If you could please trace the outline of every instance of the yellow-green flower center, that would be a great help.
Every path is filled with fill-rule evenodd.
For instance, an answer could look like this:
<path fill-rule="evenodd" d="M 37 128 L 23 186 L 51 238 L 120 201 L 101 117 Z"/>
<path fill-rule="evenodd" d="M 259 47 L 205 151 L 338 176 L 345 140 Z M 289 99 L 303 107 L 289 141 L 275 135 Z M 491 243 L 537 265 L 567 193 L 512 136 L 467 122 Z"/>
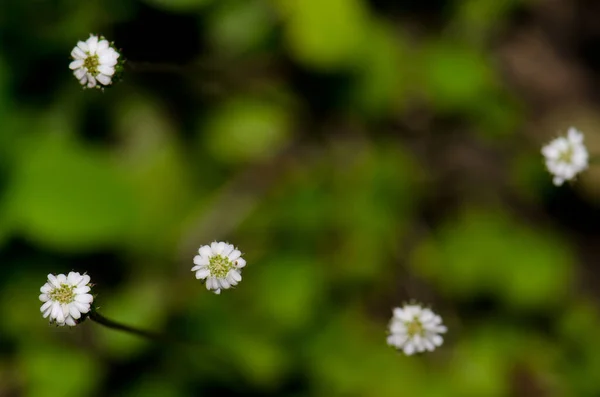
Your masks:
<path fill-rule="evenodd" d="M 423 325 L 419 319 L 417 318 L 412 318 L 414 319 L 410 322 L 406 322 L 405 325 L 407 329 L 407 332 L 408 336 L 412 338 L 416 335 L 423 336 L 425 335 L 425 331 Z"/>
<path fill-rule="evenodd" d="M 573 150 L 574 149 L 570 146 L 569 145 L 568 149 L 560 153 L 559 157 L 559 161 L 563 162 L 570 163 L 572 162 Z"/>
<path fill-rule="evenodd" d="M 74 301 L 75 295 L 74 291 L 75 287 L 72 285 L 64 284 L 59 287 L 53 290 L 48 294 L 51 300 L 58 302 L 62 304 L 68 304 Z"/>
<path fill-rule="evenodd" d="M 84 61 L 84 67 L 86 67 L 89 73 L 95 76 L 99 73 L 97 68 L 100 64 L 98 55 L 96 54 L 94 55 L 88 55 L 86 59 Z"/>
<path fill-rule="evenodd" d="M 233 266 L 232 260 L 231 262 L 228 257 L 224 257 L 220 255 L 215 255 L 210 258 L 208 267 L 210 271 L 212 276 L 220 278 L 225 278 L 230 270 Z"/>

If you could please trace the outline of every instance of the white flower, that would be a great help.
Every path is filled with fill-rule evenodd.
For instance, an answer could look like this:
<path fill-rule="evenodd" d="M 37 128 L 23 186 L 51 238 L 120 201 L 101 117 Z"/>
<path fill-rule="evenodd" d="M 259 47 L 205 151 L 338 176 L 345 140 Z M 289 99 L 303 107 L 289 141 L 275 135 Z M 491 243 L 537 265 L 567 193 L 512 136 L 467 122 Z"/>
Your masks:
<path fill-rule="evenodd" d="M 91 34 L 90 37 L 86 42 L 79 41 L 70 54 L 74 59 L 69 66 L 74 72 L 74 74 L 81 84 L 90 88 L 101 88 L 98 83 L 104 86 L 109 86 L 112 82 L 112 78 L 115 73 L 115 69 L 120 55 L 111 45 L 107 40 Z"/>
<path fill-rule="evenodd" d="M 387 344 L 398 349 L 402 349 L 406 355 L 411 355 L 416 352 L 433 351 L 436 346 L 441 346 L 443 342 L 443 338 L 439 334 L 444 333 L 448 330 L 442 323 L 441 317 L 432 312 L 430 309 L 424 308 L 416 304 L 411 304 L 403 307 L 393 309 L 393 315 L 389 327 L 389 335 L 387 338 Z"/>
<path fill-rule="evenodd" d="M 246 265 L 246 261 L 241 257 L 241 252 L 232 245 L 224 242 L 214 242 L 209 245 L 204 245 L 199 248 L 199 254 L 194 257 L 193 261 L 195 265 L 191 270 L 196 272 L 196 278 L 206 280 L 206 288 L 219 295 L 222 289 L 227 289 L 238 284 L 241 280 L 241 269 Z"/>
<path fill-rule="evenodd" d="M 90 311 L 90 305 L 93 301 L 93 297 L 90 293 L 90 277 L 87 275 L 81 275 L 76 272 L 70 272 L 67 276 L 60 274 L 56 276 L 52 274 L 48 274 L 48 282 L 41 287 L 40 301 L 44 302 L 40 309 L 45 319 L 49 317 L 50 322 L 62 326 L 66 325 L 75 326 L 82 315 Z"/>
<path fill-rule="evenodd" d="M 556 138 L 542 148 L 542 153 L 545 158 L 546 166 L 548 170 L 553 176 L 553 183 L 557 186 L 562 185 L 565 180 L 572 180 L 576 175 L 584 170 L 588 167 L 588 152 L 583 142 L 584 137 L 582 133 L 575 128 L 571 127 L 568 131 L 567 135 Z"/>

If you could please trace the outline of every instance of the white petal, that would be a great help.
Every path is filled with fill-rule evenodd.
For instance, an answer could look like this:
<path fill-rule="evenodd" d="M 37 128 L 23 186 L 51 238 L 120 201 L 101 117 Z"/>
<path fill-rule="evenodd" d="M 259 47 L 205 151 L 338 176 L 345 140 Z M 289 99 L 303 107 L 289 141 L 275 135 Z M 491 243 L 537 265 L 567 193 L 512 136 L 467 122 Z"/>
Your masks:
<path fill-rule="evenodd" d="M 92 289 L 88 286 L 85 286 L 81 287 L 75 288 L 73 292 L 76 294 L 83 294 L 87 293 Z"/>
<path fill-rule="evenodd" d="M 102 84 L 106 86 L 106 85 L 110 85 L 112 81 L 111 82 L 111 77 L 108 76 L 104 74 L 100 74 L 96 76 L 96 79 Z"/>
<path fill-rule="evenodd" d="M 49 283 L 45 283 L 40 289 L 40 292 L 44 293 L 48 293 L 53 290 L 53 288 Z"/>
<path fill-rule="evenodd" d="M 72 61 L 69 65 L 69 68 L 73 70 L 77 69 L 83 66 L 84 62 L 83 60 L 78 60 L 80 59 Z"/>
<path fill-rule="evenodd" d="M 222 255 L 223 252 L 225 248 L 226 244 L 227 243 L 221 242 L 220 241 L 217 245 L 217 249 L 216 250 L 212 249 L 214 250 L 216 254 L 221 255 Z"/>
<path fill-rule="evenodd" d="M 242 258 L 238 258 L 234 265 L 238 268 L 240 269 L 246 266 L 246 261 Z"/>
<path fill-rule="evenodd" d="M 98 47 L 98 37 L 94 35 L 91 35 L 89 39 L 86 42 L 88 46 L 90 54 L 95 55 Z"/>
<path fill-rule="evenodd" d="M 53 302 L 51 301 L 47 301 L 41 306 L 40 310 L 41 312 L 45 312 L 46 310 L 52 306 Z"/>
<path fill-rule="evenodd" d="M 407 334 L 407 329 L 403 321 L 393 321 L 391 325 L 390 326 L 390 332 L 396 334 Z"/>
<path fill-rule="evenodd" d="M 84 294 L 82 295 L 76 295 L 75 297 L 75 301 L 78 302 L 82 303 L 86 303 L 88 304 L 93 302 L 93 296 L 90 294 Z"/>
<path fill-rule="evenodd" d="M 226 279 L 220 278 L 219 277 L 218 281 L 221 288 L 226 289 L 230 288 L 231 285 L 230 284 Z"/>
<path fill-rule="evenodd" d="M 65 317 L 69 316 L 69 305 L 65 304 L 62 304 L 61 307 L 62 312 L 64 317 L 67 318 Z"/>
<path fill-rule="evenodd" d="M 71 304 L 75 306 L 80 313 L 85 313 L 89 312 L 90 308 L 90 304 L 83 303 L 75 301 Z"/>
<path fill-rule="evenodd" d="M 405 354 L 409 356 L 413 354 L 415 352 L 415 348 L 414 344 L 410 341 L 405 345 L 403 350 Z"/>
<path fill-rule="evenodd" d="M 111 66 L 101 65 L 99 66 L 98 67 L 98 71 L 103 74 L 108 76 L 112 76 L 115 72 L 115 69 Z"/>
<path fill-rule="evenodd" d="M 87 87 L 90 88 L 94 88 L 96 85 L 96 79 L 89 73 L 87 74 L 88 82 Z"/>
<path fill-rule="evenodd" d="M 234 246 L 230 244 L 226 243 L 224 243 L 224 246 L 222 251 L 221 254 L 224 257 L 228 257 L 229 254 L 234 250 Z"/>
<path fill-rule="evenodd" d="M 200 255 L 204 257 L 209 258 L 213 256 L 213 252 L 210 246 L 206 245 L 200 247 L 199 252 Z"/>
<path fill-rule="evenodd" d="M 67 277 L 68 280 L 71 285 L 77 285 L 78 283 L 81 279 L 81 275 L 77 272 L 70 272 Z"/>
<path fill-rule="evenodd" d="M 111 55 L 103 55 L 99 56 L 99 61 L 101 65 L 112 67 L 116 65 L 118 62 L 117 58 Z"/>
<path fill-rule="evenodd" d="M 75 326 L 76 326 L 76 321 L 70 316 L 65 319 L 65 324 L 72 327 Z"/>
<path fill-rule="evenodd" d="M 233 269 L 229 271 L 227 276 L 236 281 L 236 282 L 240 282 L 242 279 L 242 275 L 241 277 L 240 273 Z"/>
<path fill-rule="evenodd" d="M 560 186 L 564 183 L 564 179 L 560 177 L 557 176 L 553 178 L 553 184 L 556 186 Z"/>
<path fill-rule="evenodd" d="M 209 264 L 209 260 L 207 256 L 196 255 L 193 259 L 193 263 L 200 266 L 206 266 Z"/>
<path fill-rule="evenodd" d="M 77 47 L 79 47 L 84 53 L 88 53 L 89 49 L 88 44 L 86 42 L 80 41 L 77 43 Z"/>
<path fill-rule="evenodd" d="M 206 288 L 209 290 L 218 289 L 218 282 L 217 282 L 215 277 L 210 277 L 206 279 Z"/>
<path fill-rule="evenodd" d="M 97 45 L 96 53 L 98 54 L 107 49 L 108 47 L 109 49 L 109 43 L 107 40 L 103 39 L 98 42 L 98 47 Z"/>
<path fill-rule="evenodd" d="M 221 289 L 217 289 L 213 291 L 215 294 L 219 295 L 221 293 Z"/>
<path fill-rule="evenodd" d="M 426 350 L 431 351 L 435 350 L 435 345 L 429 339 L 425 339 L 424 341 L 424 345 Z"/>
<path fill-rule="evenodd" d="M 40 294 L 39 296 L 39 300 L 43 302 L 46 302 L 50 300 L 49 296 L 46 294 Z"/>
<path fill-rule="evenodd" d="M 57 304 L 53 306 L 52 316 L 55 320 L 56 322 L 60 324 L 64 324 L 65 318 L 63 311 L 60 305 Z"/>
<path fill-rule="evenodd" d="M 49 274 L 48 276 L 48 280 L 52 285 L 55 288 L 59 288 L 61 284 L 60 283 L 56 276 L 52 275 L 54 274 Z"/>
<path fill-rule="evenodd" d="M 80 312 L 75 305 L 70 305 L 69 308 L 69 315 L 75 319 L 79 319 L 81 317 L 81 313 Z"/>
<path fill-rule="evenodd" d="M 236 249 L 237 250 L 233 250 L 229 256 L 229 258 L 231 261 L 235 261 L 236 260 L 241 256 L 241 252 L 240 251 Z"/>
<path fill-rule="evenodd" d="M 75 59 L 83 59 L 87 58 L 87 56 L 85 52 L 80 48 L 76 46 L 73 50 L 72 49 L 71 56 Z"/>
<path fill-rule="evenodd" d="M 63 274 L 59 274 L 57 277 L 58 281 L 62 284 L 68 284 L 67 277 Z"/>
<path fill-rule="evenodd" d="M 210 270 L 209 272 L 208 268 L 203 268 L 199 270 L 196 273 L 195 277 L 198 279 L 204 279 L 210 275 Z"/>
<path fill-rule="evenodd" d="M 435 335 L 431 337 L 431 342 L 436 346 L 441 346 L 443 342 L 443 338 L 439 335 Z"/>
<path fill-rule="evenodd" d="M 78 284 L 78 286 L 83 286 L 89 284 L 90 280 L 91 280 L 89 275 L 85 274 L 84 274 Z"/>

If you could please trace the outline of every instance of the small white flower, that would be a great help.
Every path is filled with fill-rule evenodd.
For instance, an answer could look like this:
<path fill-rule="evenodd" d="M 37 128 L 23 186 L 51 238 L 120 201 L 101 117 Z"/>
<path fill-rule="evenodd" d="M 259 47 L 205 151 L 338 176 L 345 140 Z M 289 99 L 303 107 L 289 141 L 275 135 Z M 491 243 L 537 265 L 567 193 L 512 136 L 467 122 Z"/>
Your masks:
<path fill-rule="evenodd" d="M 87 275 L 81 275 L 76 272 L 70 272 L 67 276 L 60 274 L 56 276 L 52 274 L 48 274 L 48 282 L 42 286 L 40 290 L 42 294 L 39 297 L 40 301 L 44 302 L 40 309 L 45 319 L 49 317 L 50 322 L 62 326 L 66 325 L 75 326 L 82 315 L 90 311 L 90 305 L 93 301 L 93 297 L 90 293 L 90 277 Z"/>
<path fill-rule="evenodd" d="M 430 309 L 424 308 L 416 304 L 411 304 L 403 307 L 393 309 L 393 315 L 389 327 L 389 335 L 387 338 L 387 344 L 398 349 L 402 349 L 406 355 L 411 355 L 416 352 L 433 351 L 436 346 L 441 346 L 443 342 L 443 338 L 439 334 L 444 333 L 448 330 L 442 323 L 441 317 L 432 312 Z"/>
<path fill-rule="evenodd" d="M 568 131 L 567 135 L 556 138 L 542 148 L 542 153 L 545 158 L 546 166 L 548 170 L 553 176 L 553 181 L 554 185 L 558 186 L 562 185 L 564 181 L 573 179 L 576 175 L 584 170 L 588 168 L 588 152 L 583 142 L 584 137 L 582 133 L 572 126 Z"/>
<path fill-rule="evenodd" d="M 70 54 L 74 60 L 70 63 L 69 68 L 73 70 L 75 76 L 83 86 L 90 88 L 102 88 L 98 83 L 103 86 L 107 86 L 111 84 L 120 55 L 111 45 L 108 41 L 101 37 L 94 35 L 90 35 L 90 38 L 84 42 L 80 40 Z"/>
<path fill-rule="evenodd" d="M 232 245 L 224 242 L 214 242 L 209 245 L 204 245 L 199 248 L 199 254 L 194 257 L 193 261 L 195 265 L 191 270 L 195 272 L 196 278 L 206 280 L 206 288 L 219 295 L 222 289 L 227 289 L 238 284 L 241 280 L 241 269 L 246 265 L 246 261 L 241 257 L 241 252 Z"/>

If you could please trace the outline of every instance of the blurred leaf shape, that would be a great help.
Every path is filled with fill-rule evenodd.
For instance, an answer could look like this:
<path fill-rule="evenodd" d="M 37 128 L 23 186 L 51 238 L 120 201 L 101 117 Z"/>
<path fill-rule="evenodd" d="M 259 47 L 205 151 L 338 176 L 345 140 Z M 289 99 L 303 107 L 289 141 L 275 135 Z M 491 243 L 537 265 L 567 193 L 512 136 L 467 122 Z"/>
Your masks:
<path fill-rule="evenodd" d="M 269 290 L 270 294 L 258 294 L 255 298 L 254 305 L 273 330 L 281 329 L 286 333 L 303 329 L 317 314 L 316 309 L 324 298 L 325 282 L 323 275 L 323 264 L 316 263 L 314 258 L 280 255 L 268 261 L 261 263 L 260 269 L 255 270 L 258 274 L 254 275 L 250 281 L 253 288 L 264 291 Z"/>
<path fill-rule="evenodd" d="M 411 263 L 416 272 L 433 281 L 441 290 L 451 294 L 465 297 L 480 293 L 491 293 L 501 300 L 517 308 L 549 308 L 562 300 L 570 288 L 573 275 L 573 260 L 571 251 L 565 243 L 550 232 L 531 229 L 502 211 L 472 209 L 461 214 L 454 220 L 448 222 L 415 250 Z"/>
<path fill-rule="evenodd" d="M 119 103 L 116 107 L 116 118 L 117 131 L 122 141 L 119 154 L 120 166 L 134 193 L 136 200 L 136 218 L 131 227 L 131 238 L 127 240 L 133 249 L 155 258 L 171 258 L 178 245 L 181 235 L 180 228 L 189 208 L 197 199 L 192 189 L 192 169 L 186 162 L 179 140 L 174 132 L 176 128 L 158 100 L 152 100 L 147 96 L 132 94 L 119 99 Z"/>
<path fill-rule="evenodd" d="M 265 42 L 274 27 L 275 17 L 274 13 L 264 2 L 257 0 L 221 0 L 209 17 L 208 34 L 215 50 L 218 53 L 227 54 L 228 56 L 248 52 L 256 49 Z"/>
<path fill-rule="evenodd" d="M 270 103 L 264 100 L 246 97 L 240 97 L 230 100 L 216 108 L 205 126 L 205 139 L 208 149 L 215 158 L 221 161 L 232 163 L 263 160 L 277 153 L 290 138 L 291 121 L 287 109 L 282 105 L 275 103 Z"/>
<path fill-rule="evenodd" d="M 459 42 L 446 41 L 432 42 L 423 48 L 423 57 L 422 76 L 427 98 L 441 111 L 468 111 L 481 100 L 493 89 L 496 82 L 496 77 L 484 55 L 473 49 Z"/>
<path fill-rule="evenodd" d="M 291 54 L 300 62 L 310 67 L 326 70 L 336 69 L 353 65 L 360 57 L 367 42 L 366 39 L 369 26 L 369 14 L 364 2 L 357 0 L 286 0 L 285 4 L 277 3 L 284 18 L 286 37 Z"/>
<path fill-rule="evenodd" d="M 368 282 L 379 276 L 383 268 L 393 256 L 401 238 L 403 238 L 413 210 L 421 192 L 417 180 L 421 170 L 414 158 L 397 142 L 387 142 L 370 146 L 354 142 L 338 140 L 335 147 L 337 162 L 334 166 L 335 174 L 330 183 L 333 187 L 333 203 L 331 216 L 340 236 L 340 246 L 334 252 L 335 264 L 342 267 L 338 279 Z"/>
<path fill-rule="evenodd" d="M 367 31 L 368 44 L 364 49 L 364 53 L 356 67 L 357 78 L 353 93 L 353 99 L 360 109 L 365 111 L 368 115 L 381 116 L 397 111 L 402 104 L 406 91 L 407 81 L 411 72 L 411 63 L 407 61 L 411 57 L 401 36 L 390 26 L 383 21 L 373 21 Z"/>
<path fill-rule="evenodd" d="M 24 344 L 20 350 L 19 365 L 27 383 L 27 389 L 26 396 L 31 397 L 45 397 L 49 396 L 76 397 L 92 395 L 94 390 L 102 383 L 103 376 L 103 363 L 95 357 L 87 354 L 81 350 L 74 349 L 65 344 L 60 345 L 47 343 L 42 345 L 30 344 Z"/>
<path fill-rule="evenodd" d="M 29 238 L 41 244 L 67 250 L 76 251 L 112 244 L 118 244 L 128 233 L 131 220 L 135 210 L 131 192 L 118 169 L 113 164 L 109 153 L 79 144 L 66 136 L 48 135 L 31 141 L 27 153 L 17 166 L 10 193 L 11 216 L 15 219 L 19 231 Z"/>

